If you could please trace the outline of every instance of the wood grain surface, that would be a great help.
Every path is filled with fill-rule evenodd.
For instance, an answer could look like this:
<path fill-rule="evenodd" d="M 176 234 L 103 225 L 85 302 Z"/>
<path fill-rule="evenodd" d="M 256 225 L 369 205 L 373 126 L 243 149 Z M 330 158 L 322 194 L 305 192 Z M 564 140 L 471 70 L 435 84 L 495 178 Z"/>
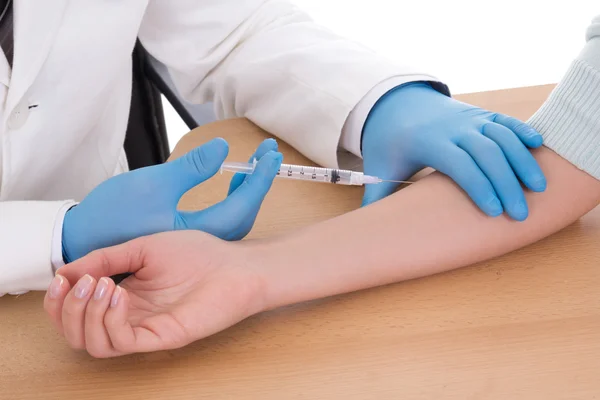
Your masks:
<path fill-rule="evenodd" d="M 600 399 L 600 211 L 599 207 L 572 226 L 545 240 L 504 257 L 437 276 L 284 308 L 252 318 L 226 331 L 181 350 L 96 361 L 85 354 L 71 351 L 46 322 L 40 293 L 0 299 L 0 399 L 379 399 Z M 258 218 L 253 237 L 271 235 L 331 217 L 359 206 L 362 190 L 330 185 L 277 181 Z M 225 137 L 231 144 L 230 160 L 247 159 L 266 134 L 245 120 L 231 120 L 202 127 L 187 135 L 178 145 L 174 157 L 215 136 Z M 551 85 L 461 96 L 463 100 L 525 119 L 534 112 L 551 90 Z M 222 175 L 188 193 L 179 206 L 186 209 L 202 208 L 224 198 L 230 175 Z M 309 163 L 306 159 L 281 143 L 286 163 Z"/>

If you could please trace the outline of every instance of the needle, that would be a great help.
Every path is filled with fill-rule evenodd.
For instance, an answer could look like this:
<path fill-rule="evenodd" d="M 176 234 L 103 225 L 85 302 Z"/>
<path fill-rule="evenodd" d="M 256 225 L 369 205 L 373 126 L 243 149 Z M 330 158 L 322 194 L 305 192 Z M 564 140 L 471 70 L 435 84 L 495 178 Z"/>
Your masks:
<path fill-rule="evenodd" d="M 416 183 L 411 181 L 394 180 L 382 180 L 384 179 L 380 180 L 383 182 L 396 183 L 404 183 L 409 184 Z"/>

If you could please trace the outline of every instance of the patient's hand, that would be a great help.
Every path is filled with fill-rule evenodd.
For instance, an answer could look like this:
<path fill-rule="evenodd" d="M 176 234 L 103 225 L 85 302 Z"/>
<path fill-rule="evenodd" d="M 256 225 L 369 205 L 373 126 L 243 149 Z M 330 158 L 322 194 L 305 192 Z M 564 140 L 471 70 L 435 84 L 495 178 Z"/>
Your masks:
<path fill-rule="evenodd" d="M 140 238 L 118 246 L 97 251 L 60 269 L 45 298 L 44 306 L 56 327 L 64 336 L 72 348 L 86 350 L 94 357 L 111 357 L 132 353 L 178 348 L 222 330 L 261 310 L 261 280 L 245 262 L 244 245 L 225 242 L 198 231 L 181 231 Z M 125 272 L 134 273 L 117 286 L 107 277 Z"/>

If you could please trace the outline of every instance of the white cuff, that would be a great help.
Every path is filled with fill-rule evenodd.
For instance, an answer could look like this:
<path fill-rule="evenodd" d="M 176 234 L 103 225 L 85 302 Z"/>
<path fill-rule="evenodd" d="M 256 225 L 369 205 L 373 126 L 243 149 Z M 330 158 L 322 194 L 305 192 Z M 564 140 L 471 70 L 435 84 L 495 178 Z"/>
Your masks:
<path fill-rule="evenodd" d="M 62 209 L 68 201 L 7 201 L 0 203 L 0 293 L 19 293 L 32 290 L 46 290 L 54 275 L 51 260 L 53 235 L 58 211 Z"/>
<path fill-rule="evenodd" d="M 71 201 L 64 204 L 59 210 L 56 216 L 53 232 L 51 250 L 51 261 L 54 274 L 58 269 L 65 265 L 63 257 L 62 246 L 62 235 L 64 219 L 67 212 L 72 207 L 78 203 Z"/>
<path fill-rule="evenodd" d="M 424 81 L 430 83 L 438 83 L 433 87 L 437 90 L 449 95 L 448 88 L 436 79 L 431 76 L 425 75 L 407 75 L 403 76 L 396 76 L 385 80 L 377 85 L 366 94 L 350 113 L 343 128 L 340 140 L 339 147 L 349 152 L 358 157 L 362 158 L 361 147 L 361 142 L 363 127 L 372 108 L 380 98 L 392 89 L 403 84 L 411 82 Z"/>

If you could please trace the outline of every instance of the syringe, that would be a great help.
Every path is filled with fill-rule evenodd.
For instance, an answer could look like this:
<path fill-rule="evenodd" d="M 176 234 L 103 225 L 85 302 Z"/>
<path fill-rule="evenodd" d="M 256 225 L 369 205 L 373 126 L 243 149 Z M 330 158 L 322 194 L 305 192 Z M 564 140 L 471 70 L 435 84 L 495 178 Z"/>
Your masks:
<path fill-rule="evenodd" d="M 383 182 L 406 183 L 413 183 L 408 181 L 385 180 L 359 172 L 347 170 L 295 165 L 282 164 L 277 174 L 277 178 L 293 179 L 307 181 L 361 186 L 367 184 L 377 184 Z M 224 162 L 221 167 L 221 172 L 226 171 L 235 173 L 252 174 L 257 163 L 255 159 L 253 163 L 235 162 Z"/>

